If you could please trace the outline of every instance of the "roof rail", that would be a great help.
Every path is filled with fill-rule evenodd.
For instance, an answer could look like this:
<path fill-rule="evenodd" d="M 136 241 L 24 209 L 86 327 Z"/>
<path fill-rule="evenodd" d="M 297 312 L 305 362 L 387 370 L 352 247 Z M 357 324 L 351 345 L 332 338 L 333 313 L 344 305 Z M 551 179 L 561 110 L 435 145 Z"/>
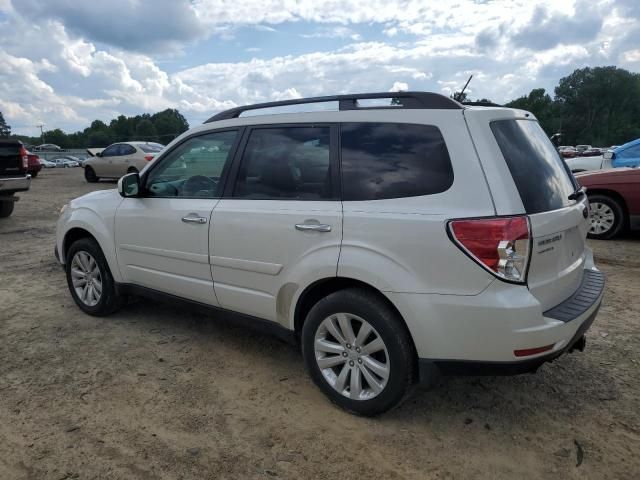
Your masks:
<path fill-rule="evenodd" d="M 462 105 L 467 106 L 478 106 L 497 107 L 503 107 L 503 105 L 497 104 L 493 102 L 473 101 L 464 101 L 463 103 L 462 101 Z"/>
<path fill-rule="evenodd" d="M 223 111 L 213 116 L 203 123 L 208 123 L 216 121 L 237 118 L 245 111 L 285 106 L 327 102 L 339 102 L 339 111 L 363 109 L 380 109 L 384 108 L 395 109 L 462 109 L 463 105 L 452 99 L 440 94 L 429 92 L 414 92 L 403 91 L 397 92 L 368 93 L 313 97 L 262 103 L 238 107 Z M 358 107 L 358 100 L 380 99 L 388 98 L 400 103 L 388 106 L 372 107 Z"/>

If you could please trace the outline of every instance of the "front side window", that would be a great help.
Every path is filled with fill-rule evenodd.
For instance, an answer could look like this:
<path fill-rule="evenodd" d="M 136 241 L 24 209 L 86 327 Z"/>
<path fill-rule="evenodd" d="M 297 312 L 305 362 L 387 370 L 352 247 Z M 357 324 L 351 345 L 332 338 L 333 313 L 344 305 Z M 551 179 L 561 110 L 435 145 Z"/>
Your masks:
<path fill-rule="evenodd" d="M 231 159 L 231 152 L 237 136 L 238 132 L 234 131 L 215 132 L 188 139 L 166 155 L 154 169 L 150 171 L 146 184 L 146 195 L 153 197 L 215 198 L 221 196 L 221 187 L 220 180 L 225 166 Z"/>
<path fill-rule="evenodd" d="M 285 199 L 316 200 L 331 199 L 332 193 L 330 159 L 330 127 L 326 126 L 301 127 L 258 128 L 251 131 L 242 159 L 235 186 L 233 196 L 237 198 L 264 199 Z"/>
<path fill-rule="evenodd" d="M 376 200 L 436 194 L 447 190 L 453 184 L 453 171 L 445 141 L 437 127 L 429 125 L 386 123 L 343 123 L 341 127 L 342 188 L 344 201 Z"/>
<path fill-rule="evenodd" d="M 102 157 L 107 157 L 118 156 L 119 154 L 120 144 L 115 144 L 108 147 L 102 151 Z"/>

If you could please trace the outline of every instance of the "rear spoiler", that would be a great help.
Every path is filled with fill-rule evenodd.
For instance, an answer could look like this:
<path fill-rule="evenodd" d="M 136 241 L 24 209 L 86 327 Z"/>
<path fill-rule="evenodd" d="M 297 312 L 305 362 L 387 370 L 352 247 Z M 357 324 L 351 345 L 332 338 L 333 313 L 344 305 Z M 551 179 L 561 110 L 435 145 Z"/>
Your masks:
<path fill-rule="evenodd" d="M 89 156 L 94 157 L 98 154 L 96 153 L 100 153 L 105 149 L 103 148 L 88 148 L 86 150 L 89 155 Z"/>

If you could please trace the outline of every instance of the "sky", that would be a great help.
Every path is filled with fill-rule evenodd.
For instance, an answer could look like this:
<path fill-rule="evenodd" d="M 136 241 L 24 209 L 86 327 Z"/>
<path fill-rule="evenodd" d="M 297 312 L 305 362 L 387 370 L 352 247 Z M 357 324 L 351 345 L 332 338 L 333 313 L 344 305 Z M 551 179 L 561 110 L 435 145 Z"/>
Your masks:
<path fill-rule="evenodd" d="M 471 73 L 474 77 L 467 91 L 473 99 L 488 98 L 501 104 L 541 87 L 552 93 L 560 78 L 581 67 L 611 65 L 640 72 L 640 0 L 515 0 L 511 1 L 489 0 L 115 0 L 0 0 L 0 109 L 15 134 L 39 135 L 38 124 L 71 132 L 86 128 L 95 118 L 107 122 L 121 114 L 129 116 L 177 107 L 193 127 L 220 110 L 244 104 L 308 96 L 380 91 L 413 90 L 432 91 L 448 95 L 462 87 Z"/>

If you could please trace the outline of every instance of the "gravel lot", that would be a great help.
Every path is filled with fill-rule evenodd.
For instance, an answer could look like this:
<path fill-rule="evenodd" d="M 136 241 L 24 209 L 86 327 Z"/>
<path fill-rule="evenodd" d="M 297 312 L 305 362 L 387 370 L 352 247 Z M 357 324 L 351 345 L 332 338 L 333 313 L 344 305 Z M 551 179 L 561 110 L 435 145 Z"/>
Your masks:
<path fill-rule="evenodd" d="M 602 311 L 588 335 L 586 352 L 569 355 L 541 368 L 537 374 L 516 377 L 450 378 L 433 390 L 416 392 L 403 406 L 378 419 L 363 419 L 346 414 L 330 404 L 304 373 L 302 358 L 295 348 L 214 317 L 144 300 L 132 304 L 111 317 L 99 319 L 82 314 L 69 296 L 63 272 L 53 258 L 55 224 L 60 207 L 72 198 L 94 189 L 114 188 L 114 183 L 86 184 L 80 169 L 44 170 L 16 206 L 14 215 L 0 222 L 0 479 L 140 478 L 144 479 L 333 478 L 348 479 L 512 478 L 629 479 L 640 476 L 640 334 L 640 234 L 617 241 L 592 242 L 598 265 L 609 278 Z"/>

